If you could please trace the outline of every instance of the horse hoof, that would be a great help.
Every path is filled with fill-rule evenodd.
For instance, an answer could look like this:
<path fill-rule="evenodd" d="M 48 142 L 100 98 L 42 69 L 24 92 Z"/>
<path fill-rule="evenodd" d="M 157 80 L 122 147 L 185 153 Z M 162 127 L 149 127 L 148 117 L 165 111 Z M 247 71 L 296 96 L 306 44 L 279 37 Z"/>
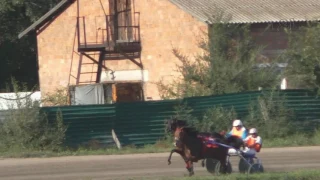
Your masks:
<path fill-rule="evenodd" d="M 171 163 L 171 161 L 168 161 L 168 165 L 172 164 Z"/>

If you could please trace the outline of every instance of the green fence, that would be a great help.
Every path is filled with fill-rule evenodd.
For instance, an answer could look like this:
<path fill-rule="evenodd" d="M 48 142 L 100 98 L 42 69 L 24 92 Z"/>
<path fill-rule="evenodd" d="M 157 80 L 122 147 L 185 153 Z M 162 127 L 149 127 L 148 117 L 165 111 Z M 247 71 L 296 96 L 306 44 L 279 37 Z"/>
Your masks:
<path fill-rule="evenodd" d="M 46 112 L 51 120 L 56 119 L 56 113 L 59 108 L 62 112 L 64 121 L 68 126 L 66 137 L 66 144 L 70 146 L 85 144 L 92 140 L 95 140 L 102 144 L 107 145 L 113 142 L 110 129 L 114 129 L 122 144 L 131 144 L 140 145 L 153 143 L 163 136 L 164 132 L 164 120 L 175 114 L 174 107 L 183 101 L 194 110 L 194 116 L 202 116 L 206 109 L 218 105 L 225 107 L 234 107 L 240 119 L 247 115 L 249 102 L 254 101 L 263 93 L 260 91 L 254 91 L 256 92 L 238 93 L 216 96 L 193 97 L 180 100 L 152 101 L 128 103 L 120 103 L 109 105 L 88 105 L 74 106 L 52 107 L 47 107 L 41 108 Z M 308 121 L 312 124 L 317 125 L 320 118 L 320 101 L 312 91 L 308 90 L 285 90 L 280 92 L 281 95 L 285 95 L 287 99 L 287 103 L 289 107 L 294 109 L 298 119 L 302 122 Z"/>

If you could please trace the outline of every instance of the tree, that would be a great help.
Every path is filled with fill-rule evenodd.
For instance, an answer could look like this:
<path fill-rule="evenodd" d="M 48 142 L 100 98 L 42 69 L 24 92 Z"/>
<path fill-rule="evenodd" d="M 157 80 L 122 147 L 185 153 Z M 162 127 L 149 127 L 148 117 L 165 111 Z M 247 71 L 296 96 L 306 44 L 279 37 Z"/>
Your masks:
<path fill-rule="evenodd" d="M 288 35 L 289 39 L 288 48 L 283 58 L 288 64 L 287 68 L 285 73 L 291 85 L 296 88 L 319 88 L 320 84 L 320 39 L 318 38 L 320 35 L 320 24 L 316 22 L 311 23 L 307 23 L 308 26 L 300 27 L 295 31 L 291 31 L 287 30 Z"/>
<path fill-rule="evenodd" d="M 48 0 L 44 1 L 40 0 L 1 0 L 0 7 L 0 64 L 1 62 L 0 71 L 0 90 L 5 91 L 6 82 L 10 81 L 11 77 L 15 77 L 20 82 L 27 83 L 28 89 L 31 89 L 38 84 L 38 77 L 36 49 L 36 36 L 35 31 L 28 36 L 18 40 L 18 34 L 29 26 L 38 19 L 56 4 L 60 0 Z M 10 92 L 14 89 L 11 87 Z"/>
<path fill-rule="evenodd" d="M 216 95 L 228 93 L 258 90 L 259 87 L 266 88 L 274 88 L 279 81 L 279 75 L 273 72 L 275 69 L 273 65 L 269 68 L 261 69 L 254 68 L 260 55 L 262 47 L 257 47 L 250 33 L 250 24 L 229 24 L 228 19 L 222 13 L 212 19 L 213 24 L 208 27 L 208 34 L 204 34 L 208 37 L 199 46 L 205 51 L 204 55 L 198 55 L 193 62 L 186 56 L 180 53 L 178 49 L 173 50 L 174 55 L 178 58 L 181 63 L 178 67 L 178 72 L 182 75 L 182 79 L 177 79 L 168 85 L 161 80 L 158 84 L 159 89 L 163 98 L 179 98 L 195 96 Z M 276 64 L 275 60 L 272 64 Z"/>

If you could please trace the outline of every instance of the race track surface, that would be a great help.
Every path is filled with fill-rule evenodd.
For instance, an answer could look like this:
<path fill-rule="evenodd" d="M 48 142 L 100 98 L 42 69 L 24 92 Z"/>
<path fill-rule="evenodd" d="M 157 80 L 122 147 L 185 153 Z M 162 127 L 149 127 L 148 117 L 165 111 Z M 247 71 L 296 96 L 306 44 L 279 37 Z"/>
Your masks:
<path fill-rule="evenodd" d="M 142 177 L 153 177 L 153 179 L 158 179 L 155 177 L 171 177 L 173 176 L 182 177 L 187 174 L 183 160 L 176 154 L 173 155 L 171 165 L 166 164 L 169 153 L 146 154 L 124 155 L 87 156 L 62 157 L 54 158 L 41 158 L 19 159 L 4 159 L 0 160 L 0 180 L 45 180 L 51 180 L 55 179 L 60 180 L 76 180 L 74 179 L 89 180 L 130 179 L 136 176 L 138 180 Z M 301 169 L 320 169 L 320 147 L 300 147 L 296 148 L 263 148 L 258 156 L 262 161 L 266 172 L 277 171 L 289 171 Z M 201 167 L 199 163 L 195 163 L 195 176 L 210 175 L 205 168 Z M 237 165 L 239 160 L 237 157 L 232 157 L 231 162 L 233 166 L 233 172 L 237 173 L 238 169 Z"/>

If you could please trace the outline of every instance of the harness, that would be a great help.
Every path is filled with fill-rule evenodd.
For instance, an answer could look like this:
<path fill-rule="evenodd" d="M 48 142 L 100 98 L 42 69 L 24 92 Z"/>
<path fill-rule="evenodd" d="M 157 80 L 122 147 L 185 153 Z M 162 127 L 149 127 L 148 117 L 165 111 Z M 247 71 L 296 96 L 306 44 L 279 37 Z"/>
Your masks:
<path fill-rule="evenodd" d="M 220 146 L 227 146 L 223 144 L 217 142 L 216 139 L 209 136 L 204 136 L 198 135 L 198 138 L 202 140 L 203 144 L 202 142 L 203 147 L 202 149 L 202 153 L 205 154 L 209 147 L 210 148 L 218 148 Z"/>

